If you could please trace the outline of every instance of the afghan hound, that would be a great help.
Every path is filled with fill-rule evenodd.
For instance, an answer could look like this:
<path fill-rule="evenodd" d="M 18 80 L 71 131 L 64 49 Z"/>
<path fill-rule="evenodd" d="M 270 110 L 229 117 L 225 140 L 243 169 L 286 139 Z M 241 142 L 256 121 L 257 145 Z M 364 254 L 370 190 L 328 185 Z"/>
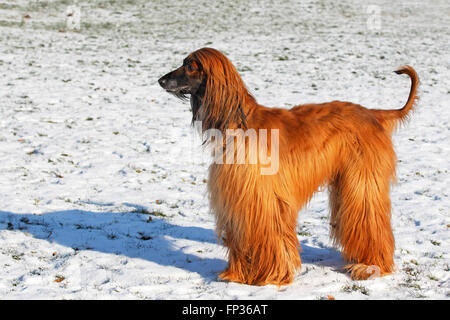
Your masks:
<path fill-rule="evenodd" d="M 406 120 L 415 103 L 419 80 L 416 71 L 411 66 L 402 66 L 395 73 L 408 75 L 412 82 L 409 98 L 403 108 L 395 110 L 370 109 L 348 102 L 335 101 L 327 103 L 298 105 L 290 109 L 270 108 L 258 104 L 245 85 L 233 64 L 220 52 L 211 48 L 202 48 L 188 55 L 184 60 L 182 66 L 159 79 L 159 84 L 167 91 L 180 98 L 190 98 L 194 122 L 201 121 L 201 131 L 215 130 L 225 135 L 216 137 L 215 152 L 220 139 L 231 140 L 225 134 L 231 130 L 244 132 L 245 148 L 233 147 L 231 154 L 245 152 L 245 162 L 214 161 L 210 166 L 207 186 L 211 210 L 215 215 L 217 236 L 228 249 L 228 266 L 219 276 L 223 280 L 255 285 L 275 284 L 280 285 L 292 283 L 297 270 L 301 267 L 300 246 L 296 231 L 297 214 L 319 188 L 328 186 L 329 193 L 331 236 L 335 245 L 341 248 L 343 257 L 349 263 L 345 267 L 351 278 L 361 280 L 393 272 L 394 239 L 390 221 L 391 215 L 390 186 L 395 180 L 396 157 L 391 139 L 393 131 Z M 252 152 L 250 131 L 256 134 L 257 150 L 267 146 L 271 158 L 278 157 L 276 171 L 270 174 L 263 174 L 261 170 L 268 164 L 259 159 L 253 162 L 248 161 Z M 262 139 L 263 130 L 269 130 L 271 136 L 278 139 Z M 277 156 L 270 145 L 275 143 L 279 147 Z M 228 151 L 220 154 L 225 158 L 230 155 Z"/>

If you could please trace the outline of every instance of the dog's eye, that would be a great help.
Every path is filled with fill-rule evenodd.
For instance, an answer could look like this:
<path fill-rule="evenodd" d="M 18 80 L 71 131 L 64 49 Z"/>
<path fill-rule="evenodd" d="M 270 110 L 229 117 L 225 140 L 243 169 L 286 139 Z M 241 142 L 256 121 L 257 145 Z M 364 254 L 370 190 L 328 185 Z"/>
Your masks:
<path fill-rule="evenodd" d="M 192 64 L 188 64 L 187 66 L 187 70 L 190 72 L 192 72 L 196 70 L 196 69 Z"/>

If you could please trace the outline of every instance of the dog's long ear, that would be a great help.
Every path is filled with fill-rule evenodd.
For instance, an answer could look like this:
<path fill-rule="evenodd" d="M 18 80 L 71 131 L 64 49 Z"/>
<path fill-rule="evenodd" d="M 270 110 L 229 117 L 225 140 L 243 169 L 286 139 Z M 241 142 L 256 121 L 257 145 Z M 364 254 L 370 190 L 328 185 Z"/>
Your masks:
<path fill-rule="evenodd" d="M 205 91 L 201 102 L 202 114 L 202 126 L 203 131 L 212 128 L 218 129 L 222 131 L 229 127 L 245 127 L 245 117 L 244 106 L 250 99 L 255 100 L 248 91 L 242 79 L 233 64 L 220 52 L 211 48 L 204 48 L 192 53 L 192 54 L 202 67 L 202 71 L 205 76 Z"/>

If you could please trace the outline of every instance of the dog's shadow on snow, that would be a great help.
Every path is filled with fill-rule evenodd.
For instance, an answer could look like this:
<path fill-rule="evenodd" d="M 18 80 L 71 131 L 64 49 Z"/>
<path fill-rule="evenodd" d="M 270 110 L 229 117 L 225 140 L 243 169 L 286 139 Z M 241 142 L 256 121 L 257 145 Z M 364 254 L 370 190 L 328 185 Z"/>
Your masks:
<path fill-rule="evenodd" d="M 83 250 L 88 250 L 134 258 L 140 258 L 160 265 L 173 267 L 196 273 L 208 281 L 217 281 L 217 273 L 226 268 L 225 249 L 223 259 L 207 257 L 208 253 L 217 242 L 214 230 L 196 226 L 182 226 L 173 224 L 163 217 L 152 215 L 139 209 L 143 207 L 125 204 L 136 209 L 130 212 L 98 212 L 79 210 L 69 210 L 48 212 L 40 214 L 25 214 L 0 211 L 0 229 L 23 232 L 31 235 L 35 238 L 72 248 L 76 252 Z M 153 274 L 154 270 L 149 265 L 148 274 Z M 167 270 L 168 274 L 174 271 Z"/>
<path fill-rule="evenodd" d="M 35 238 L 62 245 L 71 248 L 76 252 L 87 250 L 133 258 L 138 258 L 153 262 L 161 266 L 173 267 L 197 273 L 207 281 L 218 281 L 217 274 L 226 267 L 226 249 L 219 250 L 223 255 L 223 259 L 217 258 L 212 258 L 210 253 L 218 243 L 214 230 L 196 226 L 182 226 L 173 224 L 163 217 L 159 217 L 151 214 L 137 205 L 125 203 L 126 206 L 133 208 L 131 212 L 99 212 L 79 210 L 71 210 L 55 211 L 39 214 L 26 214 L 0 211 L 0 229 L 30 233 Z M 340 253 L 333 248 L 325 247 L 311 247 L 302 242 L 302 262 L 321 266 L 338 267 L 343 262 Z M 156 272 L 149 266 L 148 273 Z M 97 204 L 105 206 L 109 204 Z"/>

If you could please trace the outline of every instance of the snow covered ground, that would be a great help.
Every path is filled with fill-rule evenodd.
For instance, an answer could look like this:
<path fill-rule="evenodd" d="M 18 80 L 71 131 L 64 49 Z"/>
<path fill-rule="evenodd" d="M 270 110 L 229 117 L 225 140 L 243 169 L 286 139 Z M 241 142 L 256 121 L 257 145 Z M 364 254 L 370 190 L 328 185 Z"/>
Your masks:
<path fill-rule="evenodd" d="M 72 1 L 2 0 L 0 4 L 0 299 L 322 299 L 330 295 L 338 299 L 448 299 L 450 295 L 449 264 L 450 201 L 449 196 L 450 120 L 450 6 L 446 0 L 421 2 L 367 1 L 277 1 L 113 0 L 77 1 L 81 11 L 80 30 L 68 31 L 66 21 Z M 260 103 L 270 106 L 289 107 L 300 103 L 345 100 L 376 108 L 400 108 L 406 101 L 410 86 L 409 78 L 391 73 L 400 65 L 409 64 L 415 67 L 421 79 L 420 100 L 417 110 L 406 127 L 398 131 L 394 138 L 398 159 L 398 183 L 392 189 L 393 217 L 392 221 L 396 242 L 395 261 L 398 270 L 392 275 L 368 281 L 353 281 L 339 270 L 345 263 L 329 239 L 327 192 L 319 193 L 299 215 L 298 236 L 302 246 L 303 267 L 292 285 L 257 287 L 219 281 L 216 274 L 226 266 L 226 250 L 216 242 L 213 217 L 209 212 L 205 190 L 208 159 L 191 127 L 189 105 L 165 93 L 157 84 L 158 78 L 180 64 L 187 53 L 204 46 L 215 47 L 229 56 Z"/>

